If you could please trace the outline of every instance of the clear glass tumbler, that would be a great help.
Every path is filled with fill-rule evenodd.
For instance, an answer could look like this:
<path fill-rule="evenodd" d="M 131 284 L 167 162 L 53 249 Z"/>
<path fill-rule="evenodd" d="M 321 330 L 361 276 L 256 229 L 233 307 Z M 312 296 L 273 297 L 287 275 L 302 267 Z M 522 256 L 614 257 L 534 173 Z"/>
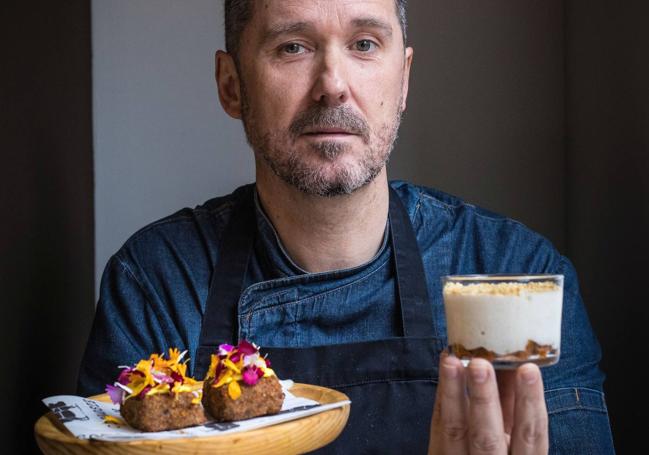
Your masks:
<path fill-rule="evenodd" d="M 563 275 L 540 275 L 456 275 L 443 277 L 443 293 L 447 324 L 449 350 L 466 366 L 473 357 L 487 358 L 497 369 L 511 369 L 529 361 L 540 366 L 552 365 L 559 360 L 561 335 L 561 320 L 563 297 Z"/>

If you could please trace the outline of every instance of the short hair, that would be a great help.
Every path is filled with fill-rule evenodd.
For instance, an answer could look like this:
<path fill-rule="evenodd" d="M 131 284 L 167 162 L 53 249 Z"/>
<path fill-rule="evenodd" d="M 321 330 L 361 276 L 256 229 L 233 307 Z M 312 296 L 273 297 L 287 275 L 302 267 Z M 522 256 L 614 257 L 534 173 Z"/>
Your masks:
<path fill-rule="evenodd" d="M 225 0 L 224 4 L 225 20 L 225 39 L 227 52 L 233 55 L 237 62 L 241 35 L 248 22 L 252 19 L 254 4 L 255 0 Z M 406 42 L 406 30 L 407 26 L 406 11 L 406 6 L 407 0 L 394 0 L 397 14 L 402 32 L 404 46 Z"/>

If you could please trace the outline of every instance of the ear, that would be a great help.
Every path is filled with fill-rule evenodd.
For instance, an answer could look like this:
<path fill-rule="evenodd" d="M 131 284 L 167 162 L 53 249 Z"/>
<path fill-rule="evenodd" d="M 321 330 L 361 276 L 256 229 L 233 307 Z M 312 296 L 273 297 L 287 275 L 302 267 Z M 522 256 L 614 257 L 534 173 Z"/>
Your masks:
<path fill-rule="evenodd" d="M 229 53 L 219 50 L 215 56 L 215 75 L 218 91 L 220 103 L 227 114 L 236 119 L 241 119 L 241 97 L 240 80 L 234 59 Z"/>
<path fill-rule="evenodd" d="M 409 76 L 413 58 L 414 51 L 412 47 L 407 47 L 405 50 L 404 73 L 403 76 L 403 85 L 402 87 L 403 99 L 401 108 L 404 112 L 406 108 L 406 102 L 408 93 L 409 85 Z"/>

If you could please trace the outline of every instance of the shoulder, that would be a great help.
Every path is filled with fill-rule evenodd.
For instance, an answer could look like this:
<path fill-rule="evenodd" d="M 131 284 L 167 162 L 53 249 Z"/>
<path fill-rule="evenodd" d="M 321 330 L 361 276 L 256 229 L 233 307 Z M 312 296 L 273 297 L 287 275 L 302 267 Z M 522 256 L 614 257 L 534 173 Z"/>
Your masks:
<path fill-rule="evenodd" d="M 141 268 L 148 268 L 156 262 L 166 261 L 167 263 L 185 260 L 189 262 L 202 261 L 213 262 L 216 251 L 216 246 L 232 212 L 236 198 L 243 192 L 251 191 L 252 185 L 246 185 L 236 189 L 233 193 L 213 198 L 193 208 L 184 208 L 170 215 L 146 225 L 130 236 L 115 255 L 116 259 L 124 264 L 133 264 Z"/>
<path fill-rule="evenodd" d="M 407 206 L 418 238 L 426 245 L 437 247 L 444 245 L 445 254 L 449 256 L 450 265 L 454 273 L 507 273 L 511 272 L 554 273 L 561 265 L 562 257 L 548 239 L 516 220 L 469 203 L 456 196 L 451 195 L 439 190 L 394 180 L 391 184 Z"/>

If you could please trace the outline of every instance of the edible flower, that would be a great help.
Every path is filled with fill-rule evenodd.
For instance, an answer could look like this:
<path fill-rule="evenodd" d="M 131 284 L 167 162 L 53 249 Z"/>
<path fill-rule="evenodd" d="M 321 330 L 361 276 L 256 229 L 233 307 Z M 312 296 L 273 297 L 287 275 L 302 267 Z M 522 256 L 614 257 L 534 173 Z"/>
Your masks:
<path fill-rule="evenodd" d="M 125 391 L 119 387 L 115 386 L 109 384 L 109 385 L 106 386 L 106 391 L 109 396 L 109 397 L 114 404 L 117 404 L 122 402 Z"/>
<path fill-rule="evenodd" d="M 104 423 L 109 424 L 113 424 L 117 425 L 122 426 L 126 424 L 126 422 L 120 418 L 110 415 L 105 415 L 103 421 L 104 419 Z"/>
<path fill-rule="evenodd" d="M 192 392 L 197 398 L 192 401 L 198 403 L 202 394 L 202 388 L 200 382 L 186 376 L 188 359 L 183 361 L 187 351 L 180 352 L 177 348 L 170 348 L 166 359 L 164 354 L 153 354 L 147 359 L 140 360 L 133 366 L 124 366 L 115 383 L 106 387 L 106 392 L 114 404 L 122 404 L 125 400 L 135 397 L 141 398 L 157 394 L 176 394 L 184 392 Z"/>
<path fill-rule="evenodd" d="M 205 380 L 212 380 L 212 387 L 217 388 L 227 385 L 227 391 L 230 398 L 235 401 L 242 395 L 241 385 L 248 386 L 255 386 L 261 378 L 275 376 L 274 372 L 270 367 L 270 362 L 259 354 L 259 346 L 242 339 L 237 346 L 226 344 L 220 345 L 216 353 L 211 356 L 211 362 Z"/>

